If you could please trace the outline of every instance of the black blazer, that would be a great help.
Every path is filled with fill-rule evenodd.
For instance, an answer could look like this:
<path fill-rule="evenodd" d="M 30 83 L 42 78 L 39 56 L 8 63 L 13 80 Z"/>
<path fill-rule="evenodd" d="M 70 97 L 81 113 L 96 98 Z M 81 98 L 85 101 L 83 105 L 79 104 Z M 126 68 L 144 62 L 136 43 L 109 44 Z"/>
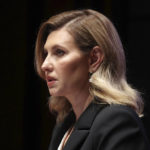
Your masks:
<path fill-rule="evenodd" d="M 126 106 L 118 105 L 113 105 L 99 104 L 91 103 L 88 107 L 83 113 L 75 124 L 74 126 L 75 126 L 74 130 L 68 140 L 63 150 L 150 150 L 149 143 L 146 136 L 143 126 L 139 118 L 134 111 L 130 108 Z M 58 147 L 63 137 L 63 136 L 68 129 L 75 121 L 75 117 L 72 111 L 66 118 L 63 123 L 57 124 L 54 130 L 53 134 L 49 148 L 49 150 L 57 150 Z"/>

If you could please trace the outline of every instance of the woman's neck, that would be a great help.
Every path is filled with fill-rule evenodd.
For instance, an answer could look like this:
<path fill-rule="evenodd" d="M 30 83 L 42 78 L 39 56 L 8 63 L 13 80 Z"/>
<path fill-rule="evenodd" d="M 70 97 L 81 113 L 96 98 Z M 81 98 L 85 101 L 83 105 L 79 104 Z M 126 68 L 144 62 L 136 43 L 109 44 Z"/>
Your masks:
<path fill-rule="evenodd" d="M 78 119 L 83 112 L 85 110 L 92 100 L 93 99 L 89 92 L 89 90 L 85 90 L 84 92 L 83 89 L 80 93 L 79 91 L 76 95 L 75 93 L 69 97 L 67 97 L 67 98 L 72 105 L 73 110 L 76 116 L 76 120 L 78 120 Z"/>

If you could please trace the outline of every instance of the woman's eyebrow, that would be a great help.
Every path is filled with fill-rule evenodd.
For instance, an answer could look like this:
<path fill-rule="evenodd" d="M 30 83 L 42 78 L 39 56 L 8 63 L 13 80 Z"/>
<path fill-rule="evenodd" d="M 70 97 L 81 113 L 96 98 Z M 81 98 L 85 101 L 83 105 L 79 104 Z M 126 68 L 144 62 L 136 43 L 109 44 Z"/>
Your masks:
<path fill-rule="evenodd" d="M 47 52 L 49 50 L 54 50 L 58 48 L 67 49 L 67 48 L 61 45 L 56 44 L 52 46 L 48 48 L 49 47 L 44 47 L 44 51 Z"/>

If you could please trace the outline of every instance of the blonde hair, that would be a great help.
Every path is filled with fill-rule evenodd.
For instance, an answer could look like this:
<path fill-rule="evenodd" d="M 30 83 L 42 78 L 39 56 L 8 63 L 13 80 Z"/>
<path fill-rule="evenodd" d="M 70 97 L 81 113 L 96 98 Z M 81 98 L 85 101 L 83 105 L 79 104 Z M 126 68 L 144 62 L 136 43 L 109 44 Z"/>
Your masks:
<path fill-rule="evenodd" d="M 126 105 L 134 109 L 139 116 L 142 114 L 143 109 L 144 105 L 141 97 L 139 92 L 131 87 L 127 82 L 126 77 L 126 65 L 124 52 L 123 47 L 117 32 L 114 26 L 109 19 L 100 13 L 93 10 L 87 9 L 85 10 L 80 10 L 70 11 L 64 12 L 50 18 L 45 22 L 41 26 L 37 37 L 35 55 L 35 63 L 36 69 L 39 75 L 44 79 L 45 77 L 43 71 L 41 70 L 41 66 L 44 60 L 44 55 L 43 48 L 46 41 L 47 37 L 51 32 L 60 28 L 65 27 L 68 32 L 72 35 L 74 39 L 76 44 L 80 49 L 82 51 L 86 53 L 90 52 L 94 46 L 99 46 L 104 54 L 104 59 L 97 71 L 93 73 L 90 79 L 90 92 L 93 97 L 97 97 L 101 101 L 110 104 L 117 104 Z M 69 113 L 71 109 L 71 105 L 66 98 L 62 97 L 51 97 L 49 103 L 50 109 L 55 111 L 58 113 L 57 120 L 63 120 L 65 116 Z"/>

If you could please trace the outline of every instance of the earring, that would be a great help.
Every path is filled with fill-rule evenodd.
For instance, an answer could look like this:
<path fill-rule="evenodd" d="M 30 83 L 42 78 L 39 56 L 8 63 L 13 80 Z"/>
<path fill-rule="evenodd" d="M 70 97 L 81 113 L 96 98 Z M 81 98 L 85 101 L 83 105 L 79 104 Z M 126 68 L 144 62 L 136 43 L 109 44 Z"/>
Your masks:
<path fill-rule="evenodd" d="M 89 72 L 89 82 L 91 82 L 91 77 L 93 73 L 91 72 Z"/>
<path fill-rule="evenodd" d="M 91 72 L 89 72 L 89 77 L 91 77 L 93 73 Z"/>

